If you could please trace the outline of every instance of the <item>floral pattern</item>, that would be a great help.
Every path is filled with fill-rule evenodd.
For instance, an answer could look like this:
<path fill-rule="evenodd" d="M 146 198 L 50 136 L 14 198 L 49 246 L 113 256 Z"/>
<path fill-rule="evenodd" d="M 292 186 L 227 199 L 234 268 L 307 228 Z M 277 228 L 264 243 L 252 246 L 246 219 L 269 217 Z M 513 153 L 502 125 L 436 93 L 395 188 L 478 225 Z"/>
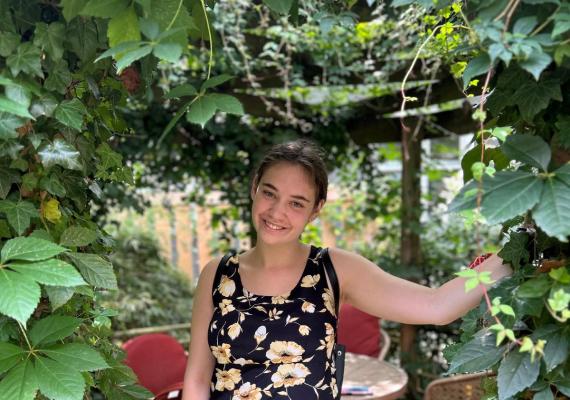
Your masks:
<path fill-rule="evenodd" d="M 279 296 L 261 296 L 250 292 L 243 287 L 239 274 L 239 256 L 230 257 L 225 265 L 220 265 L 213 287 L 213 302 L 215 307 L 208 334 L 209 345 L 216 362 L 211 385 L 211 400 L 247 400 L 278 399 L 287 400 L 333 400 L 338 392 L 334 376 L 335 369 L 332 351 L 336 334 L 336 318 L 332 293 L 327 286 L 319 248 L 312 246 L 304 271 L 297 285 L 289 292 Z"/>

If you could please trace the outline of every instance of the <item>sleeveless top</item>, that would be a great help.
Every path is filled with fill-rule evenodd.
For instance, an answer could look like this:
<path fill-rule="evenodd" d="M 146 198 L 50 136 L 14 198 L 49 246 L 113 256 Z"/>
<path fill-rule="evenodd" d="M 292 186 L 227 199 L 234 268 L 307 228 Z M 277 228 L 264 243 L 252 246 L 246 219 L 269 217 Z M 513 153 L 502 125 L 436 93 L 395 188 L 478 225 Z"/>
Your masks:
<path fill-rule="evenodd" d="M 211 351 L 216 360 L 211 380 L 211 400 L 258 400 L 265 399 L 314 400 L 334 400 L 338 393 L 335 377 L 333 350 L 336 336 L 336 321 L 334 297 L 328 286 L 319 248 L 312 246 L 300 281 L 290 292 L 279 296 L 257 295 L 246 290 L 243 286 L 240 278 L 238 257 L 232 257 L 224 264 L 220 263 L 213 286 L 213 297 L 214 311 L 209 327 L 208 340 Z"/>

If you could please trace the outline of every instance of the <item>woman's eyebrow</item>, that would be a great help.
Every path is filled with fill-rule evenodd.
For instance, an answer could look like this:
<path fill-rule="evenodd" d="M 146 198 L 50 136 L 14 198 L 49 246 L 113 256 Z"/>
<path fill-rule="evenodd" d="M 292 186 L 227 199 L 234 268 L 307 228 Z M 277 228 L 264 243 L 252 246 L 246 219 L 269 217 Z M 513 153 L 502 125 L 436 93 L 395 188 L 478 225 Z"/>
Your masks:
<path fill-rule="evenodd" d="M 291 195 L 291 197 L 296 199 L 304 201 L 308 203 L 310 203 L 310 200 L 305 197 L 301 195 Z M 277 192 L 279 192 L 279 190 L 273 185 L 269 183 L 262 183 L 262 187 L 263 186 L 267 187 Z"/>

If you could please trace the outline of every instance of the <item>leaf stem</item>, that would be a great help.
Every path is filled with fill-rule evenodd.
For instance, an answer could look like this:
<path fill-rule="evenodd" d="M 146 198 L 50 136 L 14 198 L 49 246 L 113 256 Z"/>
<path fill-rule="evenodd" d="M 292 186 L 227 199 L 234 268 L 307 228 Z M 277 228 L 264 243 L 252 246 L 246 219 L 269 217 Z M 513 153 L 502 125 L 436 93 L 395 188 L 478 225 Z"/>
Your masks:
<path fill-rule="evenodd" d="M 205 2 L 205 0 L 200 0 L 206 23 L 208 34 L 210 46 L 207 77 L 206 80 L 210 79 L 211 74 L 211 70 L 213 62 L 213 43 L 212 34 L 208 17 Z"/>
<path fill-rule="evenodd" d="M 29 348 L 32 353 L 34 350 L 30 343 L 28 338 L 26 334 L 26 332 L 21 322 L 17 321 L 19 327 L 22 332 L 22 334 L 24 337 Z"/>
<path fill-rule="evenodd" d="M 558 6 L 556 10 L 539 26 L 530 34 L 530 36 L 534 36 L 542 31 L 545 27 L 549 25 L 556 15 L 556 13 L 560 10 L 561 6 Z"/>
<path fill-rule="evenodd" d="M 177 10 L 172 19 L 166 28 L 165 31 L 167 31 L 171 29 L 173 25 L 179 14 L 183 4 L 183 0 L 180 0 L 179 3 Z"/>

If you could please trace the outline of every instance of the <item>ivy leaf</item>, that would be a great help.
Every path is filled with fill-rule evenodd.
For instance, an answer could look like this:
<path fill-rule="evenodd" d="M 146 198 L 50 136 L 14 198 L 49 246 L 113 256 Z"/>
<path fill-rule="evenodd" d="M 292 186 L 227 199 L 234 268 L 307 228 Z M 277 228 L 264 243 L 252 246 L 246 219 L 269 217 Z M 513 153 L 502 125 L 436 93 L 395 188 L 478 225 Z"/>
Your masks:
<path fill-rule="evenodd" d="M 15 263 L 9 264 L 10 268 L 15 271 L 34 280 L 39 283 L 46 285 L 56 286 L 71 287 L 85 285 L 86 283 L 81 276 L 73 266 L 61 260 L 55 259 L 51 259 L 33 263 Z"/>
<path fill-rule="evenodd" d="M 43 78 L 43 74 L 41 66 L 41 50 L 30 42 L 29 42 L 18 45 L 16 53 L 7 58 L 6 63 L 10 68 L 11 73 L 15 77 L 21 72 L 23 72 L 33 76 L 38 76 Z"/>
<path fill-rule="evenodd" d="M 0 212 L 3 212 L 6 216 L 9 223 L 16 231 L 20 236 L 29 227 L 32 217 L 39 217 L 39 213 L 33 204 L 27 201 L 22 201 L 14 202 L 6 200 L 2 200 L 0 203 Z"/>
<path fill-rule="evenodd" d="M 92 371 L 104 369 L 109 367 L 108 365 L 98 352 L 92 348 L 84 344 L 76 343 L 70 343 L 68 344 L 60 344 L 41 349 L 42 352 L 52 359 L 60 363 L 78 371 Z"/>
<path fill-rule="evenodd" d="M 2 219 L 1 221 L 0 219 L 0 238 L 8 238 L 12 237 L 12 235 L 9 226 L 6 221 Z"/>
<path fill-rule="evenodd" d="M 18 183 L 21 181 L 20 176 L 17 172 L 3 166 L 0 166 L 0 199 L 5 199 L 9 193 L 13 183 Z"/>
<path fill-rule="evenodd" d="M 515 135 L 510 135 L 501 147 L 504 154 L 512 160 L 517 160 L 542 170 L 546 171 L 551 158 L 551 151 L 550 147 L 543 139 L 538 136 L 527 134 L 519 134 Z"/>
<path fill-rule="evenodd" d="M 114 275 L 112 264 L 98 255 L 85 253 L 69 253 L 68 256 L 80 271 L 87 282 L 88 282 L 94 286 L 107 289 L 117 289 L 117 284 L 115 274 Z"/>
<path fill-rule="evenodd" d="M 15 115 L 21 117 L 33 119 L 32 115 L 28 112 L 27 106 L 22 105 L 1 95 L 0 96 L 0 112 L 3 112 Z"/>
<path fill-rule="evenodd" d="M 556 133 L 555 137 L 558 144 L 565 149 L 570 150 L 570 116 L 559 115 L 555 124 L 556 128 Z"/>
<path fill-rule="evenodd" d="M 43 344 L 48 344 L 65 338 L 74 333 L 77 328 L 81 325 L 82 321 L 81 319 L 68 316 L 55 315 L 51 315 L 38 321 L 33 325 L 29 331 L 29 340 L 36 346 Z"/>
<path fill-rule="evenodd" d="M 470 81 L 475 77 L 482 74 L 487 72 L 491 67 L 492 63 L 490 58 L 488 54 L 484 53 L 473 59 L 469 63 L 465 69 L 463 76 L 463 81 L 464 91 L 468 88 Z"/>
<path fill-rule="evenodd" d="M 522 298 L 537 298 L 541 297 L 549 291 L 552 286 L 552 282 L 543 273 L 537 277 L 529 280 L 525 282 L 517 289 L 516 293 L 517 297 Z"/>
<path fill-rule="evenodd" d="M 47 191 L 51 194 L 55 196 L 63 197 L 67 194 L 65 189 L 57 177 L 53 174 L 47 177 L 43 177 L 40 181 L 40 188 Z"/>
<path fill-rule="evenodd" d="M 178 98 L 186 96 L 195 96 L 197 93 L 196 89 L 190 84 L 184 84 L 179 86 L 178 86 L 169 91 L 165 96 L 165 98 L 169 99 L 174 98 Z"/>
<path fill-rule="evenodd" d="M 107 35 L 109 43 L 109 47 L 114 47 L 121 43 L 126 42 L 133 41 L 137 42 L 141 40 L 141 38 L 138 19 L 134 7 L 131 6 L 124 10 L 124 11 L 113 16 L 109 23 L 107 31 Z"/>
<path fill-rule="evenodd" d="M 244 115 L 244 110 L 242 105 L 238 99 L 232 96 L 224 94 L 219 94 L 215 93 L 210 95 L 213 99 L 215 103 L 218 110 L 224 112 L 237 115 Z"/>
<path fill-rule="evenodd" d="M 55 139 L 53 143 L 49 144 L 39 151 L 38 154 L 45 168 L 49 168 L 54 165 L 59 165 L 65 168 L 75 170 L 82 170 L 82 167 L 80 159 L 80 153 L 72 146 L 62 139 Z"/>
<path fill-rule="evenodd" d="M 69 250 L 51 242 L 46 240 L 33 237 L 17 237 L 6 242 L 0 253 L 1 255 L 1 262 L 5 263 L 12 260 L 29 261 L 33 261 L 31 262 L 46 260 Z"/>
<path fill-rule="evenodd" d="M 61 245 L 70 247 L 71 246 L 77 247 L 86 246 L 94 242 L 97 238 L 97 233 L 90 229 L 84 227 L 74 226 L 70 226 L 63 232 L 60 238 L 60 243 Z"/>
<path fill-rule="evenodd" d="M 0 56 L 7 57 L 20 45 L 21 39 L 20 35 L 10 32 L 0 32 Z"/>
<path fill-rule="evenodd" d="M 65 19 L 68 22 L 75 18 L 85 6 L 89 0 L 61 0 L 61 7 L 63 8 L 62 12 Z"/>
<path fill-rule="evenodd" d="M 25 120 L 13 114 L 4 112 L 0 112 L 0 139 L 4 140 L 17 138 L 18 136 L 16 129 L 24 124 Z"/>
<path fill-rule="evenodd" d="M 31 316 L 39 302 L 41 293 L 39 285 L 32 280 L 15 272 L 2 268 L 0 271 L 0 286 L 2 289 L 0 292 L 0 313 L 10 317 L 25 325 L 27 320 Z"/>
<path fill-rule="evenodd" d="M 543 351 L 543 359 L 546 366 L 547 372 L 549 372 L 559 365 L 565 362 L 568 357 L 569 349 L 569 336 L 567 331 L 563 327 L 556 325 L 545 325 L 538 327 L 532 335 L 534 340 L 542 339 L 547 341 Z"/>
<path fill-rule="evenodd" d="M 548 79 L 538 83 L 534 81 L 528 81 L 522 84 L 515 92 L 511 98 L 518 107 L 522 117 L 527 121 L 531 121 L 536 114 L 542 110 L 548 107 L 551 100 L 563 101 L 560 86 L 560 81 L 555 79 Z"/>
<path fill-rule="evenodd" d="M 527 234 L 523 233 L 512 233 L 509 240 L 498 254 L 503 260 L 510 263 L 515 267 L 519 268 L 522 260 L 525 264 L 530 260 L 530 255 L 526 247 L 529 239 Z"/>
<path fill-rule="evenodd" d="M 537 380 L 540 369 L 540 363 L 537 359 L 533 364 L 530 359 L 530 354 L 526 353 L 520 353 L 516 351 L 511 351 L 502 362 L 499 368 L 497 377 L 499 392 L 499 400 L 505 400 L 525 389 L 531 386 Z"/>
<path fill-rule="evenodd" d="M 56 108 L 58 104 L 55 98 L 50 94 L 43 94 L 38 98 L 33 101 L 30 109 L 30 113 L 36 118 L 42 116 L 51 117 Z M 58 81 L 64 82 L 66 78 L 59 75 Z M 48 75 L 48 81 L 50 78 Z"/>
<path fill-rule="evenodd" d="M 177 43 L 160 43 L 153 47 L 153 53 L 157 58 L 173 63 L 177 62 L 180 58 L 182 54 L 182 47 Z"/>
<path fill-rule="evenodd" d="M 567 217 L 570 215 L 570 187 L 556 176 L 545 179 L 544 188 L 540 201 L 533 210 L 533 216 L 537 224 L 544 232 L 550 236 L 555 237 L 562 241 L 566 241 L 570 235 L 570 218 Z"/>
<path fill-rule="evenodd" d="M 0 342 L 0 374 L 4 373 L 14 366 L 24 358 L 26 351 L 18 346 L 13 344 L 9 343 Z"/>
<path fill-rule="evenodd" d="M 532 74 L 534 78 L 538 81 L 541 74 L 552 61 L 552 57 L 545 53 L 541 52 L 532 52 L 526 59 L 518 62 L 519 66 L 528 72 Z"/>
<path fill-rule="evenodd" d="M 203 128 L 208 121 L 215 115 L 216 109 L 216 104 L 213 98 L 209 95 L 205 95 L 200 97 L 191 105 L 189 110 L 186 116 L 188 121 L 199 125 Z"/>
<path fill-rule="evenodd" d="M 497 363 L 501 359 L 506 347 L 502 346 L 498 348 L 495 345 L 495 337 L 492 333 L 479 332 L 474 338 L 463 346 L 456 354 L 451 363 L 448 373 L 453 373 L 474 372 L 488 369 Z"/>
<path fill-rule="evenodd" d="M 216 76 L 215 76 L 205 81 L 201 86 L 201 91 L 204 91 L 210 88 L 218 86 L 234 78 L 232 76 L 225 74 L 221 74 Z"/>
<path fill-rule="evenodd" d="M 293 5 L 293 0 L 263 0 L 263 3 L 274 12 L 287 15 L 291 9 L 292 3 Z"/>
<path fill-rule="evenodd" d="M 36 24 L 33 44 L 40 48 L 43 48 L 53 61 L 57 62 L 62 58 L 64 49 L 63 48 L 63 44 L 65 40 L 65 26 L 61 23 L 55 22 L 48 25 L 40 22 Z"/>
<path fill-rule="evenodd" d="M 106 170 L 115 168 L 119 168 L 123 166 L 122 161 L 122 155 L 113 150 L 107 143 L 102 143 L 97 147 L 96 152 L 100 157 L 100 162 L 97 169 Z"/>
<path fill-rule="evenodd" d="M 52 399 L 63 400 L 82 400 L 85 390 L 85 382 L 83 376 L 78 371 L 58 362 L 42 357 L 37 357 L 35 363 L 35 367 L 39 389 L 42 394 Z"/>
<path fill-rule="evenodd" d="M 0 393 L 2 399 L 19 400 L 34 400 L 38 389 L 38 385 L 34 368 L 31 359 L 26 359 L 10 370 L 6 376 L 0 381 Z"/>
<path fill-rule="evenodd" d="M 21 150 L 25 147 L 23 145 L 15 141 L 9 140 L 10 141 L 0 142 L 0 157 L 8 156 L 10 158 L 14 160 L 18 158 L 20 150 Z"/>
<path fill-rule="evenodd" d="M 534 206 L 539 200 L 543 189 L 544 183 L 542 179 L 527 172 L 521 171 L 498 172 L 492 177 L 485 175 L 483 179 L 484 195 L 481 212 L 490 225 L 503 222 L 525 212 Z M 513 193 L 518 194 L 513 197 Z"/>
<path fill-rule="evenodd" d="M 71 100 L 65 100 L 56 108 L 55 113 L 55 118 L 64 125 L 79 131 L 82 129 L 83 123 L 83 119 L 87 112 L 82 102 L 79 99 L 75 98 Z"/>
<path fill-rule="evenodd" d="M 49 71 L 49 74 L 47 78 L 44 83 L 44 89 L 51 91 L 55 91 L 61 94 L 65 94 L 68 88 L 72 81 L 72 76 L 67 67 L 66 61 L 62 61 Z M 58 106 L 56 102 L 54 109 Z"/>
<path fill-rule="evenodd" d="M 75 287 L 47 286 L 43 288 L 48 295 L 51 305 L 53 311 L 60 307 L 67 303 L 73 296 L 75 292 Z"/>
<path fill-rule="evenodd" d="M 129 0 L 89 0 L 87 4 L 83 7 L 78 15 L 89 16 L 104 18 L 111 18 L 115 16 L 119 13 L 123 11 L 127 8 L 129 4 Z"/>
<path fill-rule="evenodd" d="M 76 18 L 68 25 L 67 38 L 73 52 L 84 62 L 91 62 L 96 53 L 97 49 L 101 47 L 99 40 L 99 31 L 95 22 L 90 19 L 82 19 Z"/>

